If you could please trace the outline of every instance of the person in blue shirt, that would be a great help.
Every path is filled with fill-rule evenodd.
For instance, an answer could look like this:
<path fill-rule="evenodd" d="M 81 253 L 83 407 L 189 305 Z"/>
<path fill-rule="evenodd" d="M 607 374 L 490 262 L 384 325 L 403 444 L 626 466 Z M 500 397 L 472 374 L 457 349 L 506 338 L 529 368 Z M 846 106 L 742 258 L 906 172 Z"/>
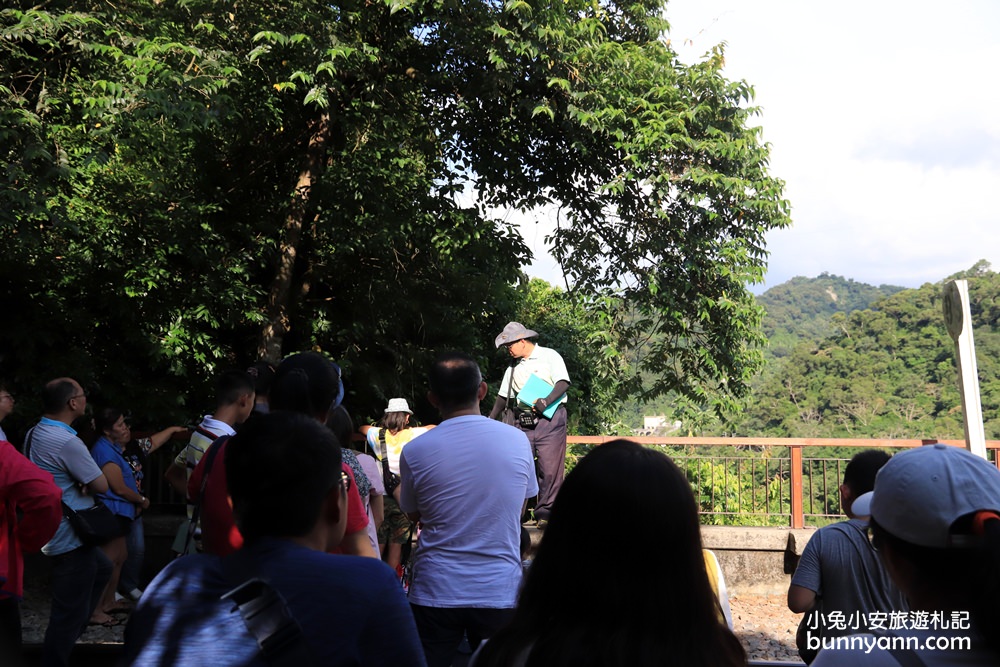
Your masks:
<path fill-rule="evenodd" d="M 109 489 L 97 496 L 120 520 L 122 527 L 120 535 L 100 547 L 113 565 L 112 575 L 104 591 L 100 602 L 91 619 L 91 623 L 109 626 L 119 624 L 110 614 L 130 610 L 133 604 L 128 600 L 116 601 L 115 595 L 123 567 L 128 555 L 127 540 L 140 513 L 149 507 L 149 499 L 139 492 L 136 480 L 131 468 L 124 456 L 124 448 L 132 434 L 121 410 L 114 408 L 104 408 L 97 413 L 94 423 L 96 431 L 101 434 L 91 448 L 91 455 L 108 481 Z"/>

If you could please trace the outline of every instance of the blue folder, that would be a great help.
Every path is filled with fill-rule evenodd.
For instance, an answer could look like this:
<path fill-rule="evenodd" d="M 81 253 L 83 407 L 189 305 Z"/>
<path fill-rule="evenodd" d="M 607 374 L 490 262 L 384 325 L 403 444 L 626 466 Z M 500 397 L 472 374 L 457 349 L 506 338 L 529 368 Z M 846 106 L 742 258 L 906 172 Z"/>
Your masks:
<path fill-rule="evenodd" d="M 547 397 L 554 387 L 554 386 L 543 380 L 533 373 L 525 383 L 521 390 L 517 393 L 517 399 L 528 406 L 533 406 L 538 399 Z M 548 419 L 552 418 L 560 404 L 563 394 L 543 411 L 543 415 Z"/>

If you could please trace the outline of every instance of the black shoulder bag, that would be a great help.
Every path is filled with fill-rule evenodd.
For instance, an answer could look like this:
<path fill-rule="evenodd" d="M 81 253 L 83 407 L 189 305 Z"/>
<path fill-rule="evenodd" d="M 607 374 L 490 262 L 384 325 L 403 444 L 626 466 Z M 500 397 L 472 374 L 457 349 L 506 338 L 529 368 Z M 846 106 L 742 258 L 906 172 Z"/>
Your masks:
<path fill-rule="evenodd" d="M 81 510 L 73 510 L 65 501 L 61 502 L 63 515 L 69 522 L 77 536 L 85 546 L 100 546 L 125 534 L 124 523 L 99 499 L 95 497 L 93 507 Z M 34 426 L 28 433 L 25 445 L 25 452 L 30 455 L 30 451 L 34 430 Z"/>

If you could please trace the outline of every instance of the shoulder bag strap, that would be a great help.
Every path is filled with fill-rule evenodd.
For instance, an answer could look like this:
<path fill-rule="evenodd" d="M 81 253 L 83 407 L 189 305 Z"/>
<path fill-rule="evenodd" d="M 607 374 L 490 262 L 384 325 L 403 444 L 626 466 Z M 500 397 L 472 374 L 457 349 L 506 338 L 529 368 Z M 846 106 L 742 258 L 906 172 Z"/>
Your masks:
<path fill-rule="evenodd" d="M 512 409 L 511 403 L 511 399 L 513 395 L 513 375 L 514 369 L 516 365 L 516 361 L 512 359 L 509 365 L 510 374 L 510 378 L 508 386 L 508 390 L 506 399 L 505 404 L 505 409 Z"/>
<path fill-rule="evenodd" d="M 221 599 L 233 602 L 250 633 L 255 639 L 266 662 L 272 667 L 308 667 L 315 664 L 306 644 L 301 627 L 291 613 L 284 598 L 263 578 L 257 575 L 256 569 L 248 560 L 249 556 L 241 551 L 221 559 L 221 563 L 224 577 L 233 588 L 221 596 Z"/>
<path fill-rule="evenodd" d="M 39 421 L 27 432 L 25 441 L 24 452 L 24 456 L 30 460 L 30 451 L 33 437 L 35 429 L 40 423 Z"/>
<path fill-rule="evenodd" d="M 388 464 L 388 454 L 385 435 L 386 429 L 385 427 L 379 427 L 378 439 L 380 448 L 381 462 L 384 477 L 387 477 L 391 471 Z"/>

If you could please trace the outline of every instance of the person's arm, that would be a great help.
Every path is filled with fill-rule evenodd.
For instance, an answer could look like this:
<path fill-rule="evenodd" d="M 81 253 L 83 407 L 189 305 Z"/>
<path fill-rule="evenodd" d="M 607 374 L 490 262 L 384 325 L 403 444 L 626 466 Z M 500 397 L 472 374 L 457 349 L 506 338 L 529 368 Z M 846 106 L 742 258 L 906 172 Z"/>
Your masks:
<path fill-rule="evenodd" d="M 417 508 L 416 493 L 412 483 L 412 476 L 407 459 L 407 450 L 404 448 L 400 458 L 400 476 L 401 482 L 397 489 L 398 493 L 397 501 L 401 509 L 410 520 L 415 523 L 420 520 L 421 514 Z"/>
<path fill-rule="evenodd" d="M 149 508 L 149 503 L 148 499 L 132 489 L 125 483 L 122 470 L 119 465 L 109 461 L 102 466 L 102 471 L 108 483 L 110 490 L 125 500 L 144 509 Z"/>
<path fill-rule="evenodd" d="M 369 540 L 367 528 L 369 521 L 358 491 L 356 481 L 352 470 L 346 463 L 342 463 L 341 469 L 348 475 L 350 482 L 347 494 L 347 519 L 344 539 L 340 543 L 339 547 L 342 553 L 352 555 L 371 557 L 377 557 Z"/>
<path fill-rule="evenodd" d="M 816 597 L 816 592 L 804 587 L 793 584 L 789 586 L 787 597 L 787 604 L 789 609 L 795 613 L 803 613 L 809 611 L 813 607 Z"/>
<path fill-rule="evenodd" d="M 367 436 L 368 431 L 372 428 L 374 427 L 370 425 L 363 425 L 359 427 L 358 432 L 362 434 Z"/>
<path fill-rule="evenodd" d="M 498 396 L 489 414 L 489 418 L 495 420 L 499 419 L 500 415 L 502 412 L 506 403 L 506 398 L 503 396 Z"/>
<path fill-rule="evenodd" d="M 85 492 L 90 495 L 95 495 L 105 493 L 109 490 L 108 482 L 104 474 L 102 474 L 84 485 Z"/>
<path fill-rule="evenodd" d="M 369 500 L 373 519 L 377 530 L 377 528 L 384 522 L 384 496 L 381 494 L 372 493 Z"/>
<path fill-rule="evenodd" d="M 171 439 L 174 434 L 189 431 L 185 426 L 172 426 L 155 433 L 149 437 L 150 443 L 150 448 L 147 454 L 155 451 Z"/>
<path fill-rule="evenodd" d="M 555 401 L 563 396 L 569 388 L 570 384 L 569 380 L 560 380 L 555 383 L 553 390 L 546 397 L 538 399 L 533 406 L 536 412 L 540 415 L 550 405 Z"/>
<path fill-rule="evenodd" d="M 168 468 L 164 475 L 165 479 L 176 492 L 179 495 L 183 498 L 187 498 L 187 475 L 186 466 L 180 465 L 175 460 Z"/>
<path fill-rule="evenodd" d="M 823 532 L 819 531 L 813 534 L 803 551 L 791 580 L 787 595 L 787 604 L 789 609 L 796 613 L 804 613 L 809 611 L 816 602 L 817 595 L 821 593 L 821 566 L 819 555 Z"/>
<path fill-rule="evenodd" d="M 338 546 L 342 554 L 375 558 L 377 557 L 372 547 L 366 527 L 361 530 L 346 534 Z"/>

